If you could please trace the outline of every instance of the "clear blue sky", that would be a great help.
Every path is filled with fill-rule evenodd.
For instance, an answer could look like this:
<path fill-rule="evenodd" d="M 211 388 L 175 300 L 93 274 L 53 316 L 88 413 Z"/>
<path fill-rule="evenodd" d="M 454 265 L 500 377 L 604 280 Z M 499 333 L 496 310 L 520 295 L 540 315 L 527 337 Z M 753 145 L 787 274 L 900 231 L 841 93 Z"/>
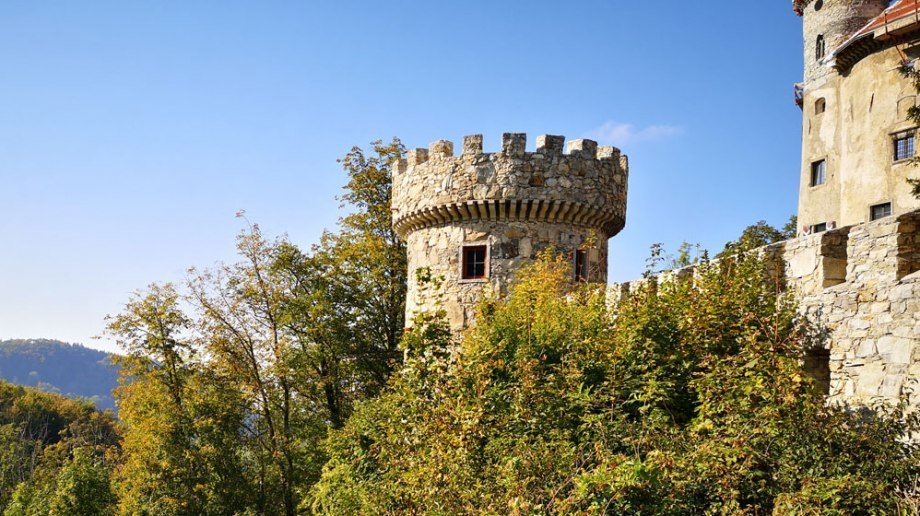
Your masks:
<path fill-rule="evenodd" d="M 89 340 L 102 332 L 104 315 L 118 313 L 131 292 L 155 281 L 182 281 L 186 268 L 234 259 L 234 238 L 243 225 L 233 214 L 241 208 L 269 234 L 285 234 L 306 248 L 340 216 L 336 199 L 344 180 L 336 160 L 352 146 L 398 135 L 408 147 L 425 147 L 436 138 L 460 141 L 464 134 L 484 133 L 486 151 L 498 150 L 502 131 L 527 132 L 531 149 L 538 133 L 592 138 L 621 147 L 631 160 L 627 229 L 610 241 L 612 282 L 640 276 L 650 244 L 661 241 L 673 250 L 685 239 L 715 250 L 760 218 L 780 226 L 796 208 L 802 114 L 792 102 L 792 84 L 801 78 L 801 24 L 787 1 L 690 2 L 560 1 L 371 2 L 241 1 L 58 1 L 6 0 L 0 6 L 0 338 L 49 337 L 111 349 L 109 342 Z"/>

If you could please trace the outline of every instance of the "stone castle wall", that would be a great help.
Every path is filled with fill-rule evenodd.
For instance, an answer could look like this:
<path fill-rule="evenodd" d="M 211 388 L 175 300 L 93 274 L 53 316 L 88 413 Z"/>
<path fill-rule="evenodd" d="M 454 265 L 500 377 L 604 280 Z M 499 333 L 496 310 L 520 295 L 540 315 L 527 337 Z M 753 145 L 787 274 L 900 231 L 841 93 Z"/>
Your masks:
<path fill-rule="evenodd" d="M 428 149 L 413 150 L 394 167 L 392 208 L 394 227 L 408 245 L 409 274 L 406 316 L 410 322 L 418 311 L 434 309 L 438 304 L 446 310 L 452 329 L 461 331 L 470 323 L 478 300 L 486 290 L 502 291 L 524 260 L 532 259 L 539 250 L 550 247 L 573 256 L 576 249 L 586 250 L 591 281 L 606 282 L 607 240 L 621 230 L 625 223 L 628 160 L 617 148 L 600 146 L 590 140 L 574 140 L 565 145 L 565 137 L 544 135 L 537 138 L 535 153 L 526 151 L 526 135 L 517 133 L 504 133 L 500 152 L 484 153 L 482 135 L 466 136 L 461 155 L 454 156 L 452 142 L 440 140 L 432 143 Z M 464 245 L 487 245 L 487 278 L 471 280 L 461 278 L 461 251 Z M 439 289 L 428 288 L 419 279 L 419 271 L 438 279 Z"/>
<path fill-rule="evenodd" d="M 517 221 L 483 221 L 475 220 L 423 228 L 411 232 L 407 238 L 409 282 L 406 304 L 407 322 L 418 312 L 431 310 L 437 300 L 445 312 L 451 328 L 456 331 L 468 328 L 474 319 L 476 307 L 484 294 L 504 295 L 517 270 L 526 262 L 534 259 L 540 251 L 550 248 L 566 256 L 573 256 L 575 250 L 587 246 L 591 281 L 605 282 L 607 271 L 607 235 L 585 227 L 539 222 Z M 488 278 L 484 280 L 465 280 L 458 278 L 461 265 L 460 248 L 464 245 L 473 245 L 486 244 L 488 251 Z M 435 291 L 420 284 L 413 271 L 422 271 L 441 279 L 441 285 Z M 592 240 L 605 244 L 591 245 Z"/>
<path fill-rule="evenodd" d="M 894 401 L 904 394 L 910 394 L 912 405 L 920 406 L 920 328 L 920 210 L 898 216 L 789 240 L 764 249 L 768 254 L 768 261 L 784 271 L 786 288 L 794 291 L 802 313 L 818 331 L 824 364 L 811 364 L 813 368 L 829 370 L 830 380 L 827 388 L 829 399 L 857 405 L 871 405 L 879 401 Z M 657 278 L 611 286 L 609 298 L 612 303 L 640 287 L 692 277 L 692 267 L 660 274 Z"/>

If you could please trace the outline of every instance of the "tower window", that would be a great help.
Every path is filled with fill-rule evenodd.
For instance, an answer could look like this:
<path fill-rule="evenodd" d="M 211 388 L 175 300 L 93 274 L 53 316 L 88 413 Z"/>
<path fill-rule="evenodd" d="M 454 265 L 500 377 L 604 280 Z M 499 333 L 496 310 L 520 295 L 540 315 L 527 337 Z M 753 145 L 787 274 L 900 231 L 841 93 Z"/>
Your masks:
<path fill-rule="evenodd" d="M 878 204 L 870 207 L 870 220 L 877 220 L 891 215 L 891 203 L 889 202 L 887 203 Z"/>
<path fill-rule="evenodd" d="M 815 224 L 811 226 L 811 233 L 818 233 L 825 232 L 827 229 L 827 223 L 818 223 L 820 224 Z"/>
<path fill-rule="evenodd" d="M 588 253 L 584 250 L 576 250 L 574 260 L 574 272 L 575 280 L 586 282 L 588 281 Z"/>
<path fill-rule="evenodd" d="M 822 114 L 826 111 L 826 101 L 824 97 L 818 99 L 815 103 L 815 115 Z"/>
<path fill-rule="evenodd" d="M 807 353 L 804 359 L 804 367 L 805 371 L 813 380 L 813 386 L 819 394 L 826 396 L 830 393 L 831 376 L 830 365 L 830 351 L 825 349 L 811 349 Z"/>
<path fill-rule="evenodd" d="M 825 55 L 826 48 L 825 45 L 825 40 L 823 35 L 818 35 L 816 39 L 816 45 L 815 52 L 816 60 L 822 59 Z"/>
<path fill-rule="evenodd" d="M 914 130 L 910 130 L 894 134 L 893 137 L 893 152 L 894 161 L 898 161 L 912 158 L 915 153 L 915 134 Z"/>
<path fill-rule="evenodd" d="M 826 181 L 826 160 L 821 160 L 812 163 L 811 168 L 810 186 L 816 186 L 824 184 Z"/>
<path fill-rule="evenodd" d="M 462 279 L 484 279 L 487 275 L 487 249 L 486 245 L 472 245 L 463 247 L 461 252 L 462 258 Z"/>

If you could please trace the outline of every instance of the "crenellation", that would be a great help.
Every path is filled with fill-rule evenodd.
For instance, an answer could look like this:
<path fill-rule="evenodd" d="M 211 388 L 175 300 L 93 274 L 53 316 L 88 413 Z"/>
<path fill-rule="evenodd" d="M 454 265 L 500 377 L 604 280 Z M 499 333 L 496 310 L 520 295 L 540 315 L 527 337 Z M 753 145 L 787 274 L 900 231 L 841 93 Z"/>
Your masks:
<path fill-rule="evenodd" d="M 420 165 L 426 163 L 429 159 L 429 153 L 428 149 L 418 148 L 407 152 L 407 161 L 409 166 Z"/>
<path fill-rule="evenodd" d="M 502 133 L 502 148 L 501 153 L 510 157 L 523 157 L 526 151 L 526 134 L 522 133 Z"/>
<path fill-rule="evenodd" d="M 920 250 L 920 210 L 903 215 L 792 239 L 757 250 L 770 266 L 779 265 L 783 271 L 783 283 L 794 292 L 801 313 L 815 331 L 815 346 L 825 350 L 830 374 L 828 393 L 830 401 L 861 405 L 871 405 L 878 402 L 893 403 L 912 386 L 910 401 L 915 406 L 920 405 L 920 393 L 916 389 L 920 376 L 920 272 L 898 276 L 905 255 L 916 256 Z M 661 272 L 654 278 L 614 286 L 608 292 L 608 305 L 614 305 L 643 286 L 684 280 L 688 277 L 685 269 Z"/>
<path fill-rule="evenodd" d="M 474 135 L 470 135 L 464 136 L 462 155 L 481 155 L 483 152 L 483 134 L 476 134 Z"/>
<path fill-rule="evenodd" d="M 597 159 L 611 159 L 618 160 L 620 156 L 620 151 L 618 148 L 611 146 L 597 146 Z"/>
<path fill-rule="evenodd" d="M 449 158 L 454 156 L 453 142 L 446 140 L 438 140 L 429 144 L 429 158 L 436 157 Z"/>
<path fill-rule="evenodd" d="M 565 142 L 565 137 L 557 135 L 541 135 L 537 137 L 536 144 L 536 153 L 548 156 L 557 156 L 563 153 Z"/>
<path fill-rule="evenodd" d="M 597 142 L 587 139 L 577 139 L 569 142 L 566 147 L 566 154 L 570 156 L 576 156 L 588 159 L 597 159 L 597 151 L 598 147 Z"/>

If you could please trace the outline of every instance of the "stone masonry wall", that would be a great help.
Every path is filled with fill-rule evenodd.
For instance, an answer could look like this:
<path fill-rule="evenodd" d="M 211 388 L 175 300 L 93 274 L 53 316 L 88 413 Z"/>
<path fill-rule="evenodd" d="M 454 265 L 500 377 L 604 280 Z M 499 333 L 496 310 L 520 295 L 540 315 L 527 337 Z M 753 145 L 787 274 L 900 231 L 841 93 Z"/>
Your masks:
<path fill-rule="evenodd" d="M 908 393 L 913 405 L 920 406 L 920 394 L 917 390 L 920 379 L 920 210 L 899 216 L 793 239 L 766 248 L 784 268 L 786 288 L 794 291 L 803 315 L 816 327 L 820 346 L 812 360 L 827 361 L 815 369 L 829 369 L 828 399 L 855 405 L 871 405 L 878 402 L 891 402 Z M 612 286 L 608 299 L 613 303 L 637 287 L 632 283 Z M 683 269 L 663 274 L 651 281 L 670 281 L 692 275 L 692 270 Z"/>
<path fill-rule="evenodd" d="M 484 153 L 482 135 L 466 136 L 461 156 L 454 156 L 452 142 L 442 140 L 432 143 L 428 149 L 415 149 L 394 167 L 392 209 L 395 229 L 408 244 L 409 277 L 406 316 L 410 324 L 418 311 L 430 311 L 439 306 L 446 309 L 452 330 L 464 330 L 471 321 L 478 301 L 486 290 L 503 291 L 521 264 L 533 258 L 540 249 L 551 247 L 574 258 L 576 248 L 587 253 L 590 281 L 606 282 L 607 240 L 621 230 L 625 224 L 628 160 L 617 148 L 600 146 L 592 140 L 574 140 L 565 145 L 564 136 L 539 135 L 534 153 L 526 151 L 526 135 L 517 133 L 504 133 L 500 152 Z M 461 278 L 461 248 L 468 244 L 486 244 L 488 249 L 486 278 L 473 280 Z M 420 282 L 420 274 L 440 280 L 440 286 L 434 291 L 430 283 Z"/>
<path fill-rule="evenodd" d="M 582 227 L 521 221 L 498 222 L 471 221 L 419 229 L 409 234 L 407 241 L 410 274 L 407 297 L 407 321 L 412 321 L 414 313 L 432 309 L 437 301 L 445 311 L 451 330 L 460 331 L 468 327 L 473 320 L 480 299 L 487 294 L 503 295 L 517 270 L 541 251 L 550 249 L 572 258 L 576 249 L 587 249 L 590 281 L 606 282 L 607 269 L 607 236 Z M 488 251 L 488 278 L 481 280 L 461 280 L 460 248 L 465 244 L 472 245 L 486 244 Z M 429 273 L 439 284 L 419 282 L 417 273 Z M 603 241 L 603 245 L 592 245 Z"/>

